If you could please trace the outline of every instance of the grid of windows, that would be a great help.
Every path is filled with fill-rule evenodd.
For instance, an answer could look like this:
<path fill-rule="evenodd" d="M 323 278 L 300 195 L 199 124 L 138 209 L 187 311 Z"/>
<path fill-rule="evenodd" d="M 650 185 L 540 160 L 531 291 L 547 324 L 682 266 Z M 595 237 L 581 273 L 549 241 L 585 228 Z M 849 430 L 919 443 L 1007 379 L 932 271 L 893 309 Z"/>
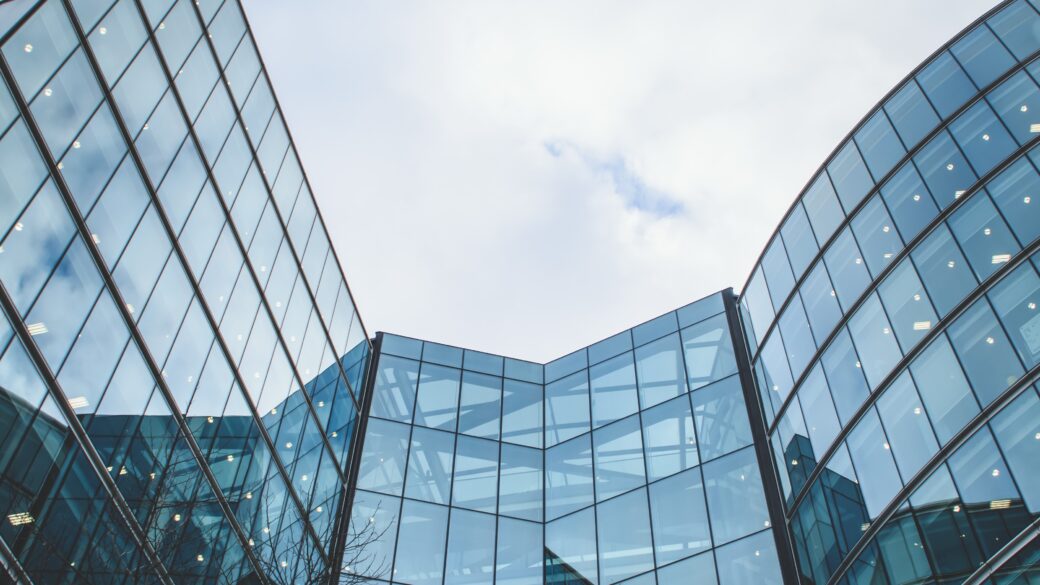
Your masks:
<path fill-rule="evenodd" d="M 802 579 L 816 583 L 900 583 L 968 578 L 973 572 L 996 570 L 985 563 L 1002 547 L 1018 547 L 1036 527 L 1037 470 L 1021 464 L 1020 454 L 1040 460 L 1039 420 L 1014 413 L 1029 412 L 1040 348 L 1033 338 L 1039 283 L 1034 256 L 1040 247 L 1040 218 L 1038 214 L 1040 105 L 1040 4 L 1025 0 L 1002 2 L 918 69 L 851 133 L 798 199 L 765 250 L 740 298 L 741 318 Z M 992 428 L 1000 417 L 1020 421 L 1030 440 Z M 933 485 L 947 469 L 952 476 L 938 495 L 914 496 Z M 952 512 L 957 522 L 936 528 Z"/>
<path fill-rule="evenodd" d="M 542 366 L 381 333 L 371 406 L 359 472 L 350 543 L 367 543 L 364 563 L 350 567 L 351 573 L 404 584 L 475 583 L 537 584 L 542 582 L 645 583 L 719 582 L 723 585 L 751 582 L 780 583 L 779 564 L 724 305 L 727 293 L 719 293 Z"/>
<path fill-rule="evenodd" d="M 238 3 L 232 0 L 20 0 L 0 4 L 0 472 L 0 555 L 7 570 L 38 583 L 297 583 L 331 573 L 339 553 L 339 517 L 346 501 L 351 444 L 370 347 L 315 206 Z"/>

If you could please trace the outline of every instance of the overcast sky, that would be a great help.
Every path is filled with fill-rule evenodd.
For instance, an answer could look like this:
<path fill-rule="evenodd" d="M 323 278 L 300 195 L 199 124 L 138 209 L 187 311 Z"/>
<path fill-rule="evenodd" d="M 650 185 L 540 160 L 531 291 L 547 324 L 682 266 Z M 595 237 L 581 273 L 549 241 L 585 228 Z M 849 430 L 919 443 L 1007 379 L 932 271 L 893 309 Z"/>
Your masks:
<path fill-rule="evenodd" d="M 368 332 L 388 331 L 536 361 L 549 360 L 723 288 L 740 289 L 782 215 L 824 159 L 860 118 L 916 65 L 993 4 L 990 0 L 647 1 L 571 0 L 528 1 L 245 0 L 247 14 Z"/>

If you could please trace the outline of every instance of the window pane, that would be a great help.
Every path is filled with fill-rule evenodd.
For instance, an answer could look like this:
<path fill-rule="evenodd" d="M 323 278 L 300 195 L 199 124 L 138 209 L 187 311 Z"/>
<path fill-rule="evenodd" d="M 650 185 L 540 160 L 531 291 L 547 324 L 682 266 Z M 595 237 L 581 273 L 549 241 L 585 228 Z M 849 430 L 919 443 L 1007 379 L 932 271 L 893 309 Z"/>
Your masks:
<path fill-rule="evenodd" d="M 979 401 L 983 405 L 989 404 L 1006 388 L 1015 382 L 1024 371 L 1009 341 L 985 299 L 981 299 L 949 326 L 948 335 Z"/>
<path fill-rule="evenodd" d="M 595 515 L 592 508 L 546 524 L 545 530 L 546 582 L 567 582 L 562 578 L 568 569 L 575 572 L 581 577 L 594 584 L 598 583 L 596 533 Z M 561 563 L 565 563 L 567 567 L 560 567 Z M 552 577 L 559 575 L 556 579 Z"/>
<path fill-rule="evenodd" d="M 951 49 L 952 53 L 974 81 L 979 88 L 984 87 L 990 83 L 1015 64 L 1015 60 L 1001 44 L 986 25 L 980 25 L 955 43 Z"/>
<path fill-rule="evenodd" d="M 545 479 L 546 491 L 546 519 L 553 519 L 593 503 L 593 481 L 591 435 L 585 435 L 550 448 L 546 452 L 546 475 Z"/>
<path fill-rule="evenodd" d="M 542 479 L 543 475 L 542 462 L 542 451 L 503 443 L 501 447 L 501 475 L 499 487 L 499 514 L 541 522 L 543 518 L 542 511 Z"/>
<path fill-rule="evenodd" d="M 543 585 L 543 525 L 506 518 L 499 518 L 495 582 L 499 585 Z"/>
<path fill-rule="evenodd" d="M 818 252 L 819 248 L 810 226 L 808 218 L 801 204 L 796 204 L 792 210 L 791 214 L 781 229 L 783 239 L 791 264 L 792 269 L 796 279 L 800 277 Z"/>
<path fill-rule="evenodd" d="M 816 351 L 816 345 L 808 324 L 806 316 L 799 297 L 795 296 L 779 319 L 779 327 L 784 341 L 784 345 L 791 368 L 792 374 L 795 378 L 799 377 L 806 367 Z"/>
<path fill-rule="evenodd" d="M 757 269 L 751 279 L 746 289 L 742 294 L 742 303 L 746 305 L 750 314 L 751 322 L 754 328 L 754 344 L 760 342 L 767 331 L 774 318 L 775 313 L 768 295 L 762 271 Z"/>
<path fill-rule="evenodd" d="M 1019 355 L 1028 367 L 1034 367 L 1040 360 L 1040 337 L 1037 336 L 1040 320 L 1037 316 L 1037 307 L 1040 302 L 1040 279 L 1032 266 L 1026 263 L 995 285 L 988 295 L 1000 320 L 1006 328 Z"/>
<path fill-rule="evenodd" d="M 695 389 L 735 373 L 737 369 L 730 333 L 725 315 L 721 314 L 686 328 L 681 331 L 684 350 L 685 364 L 688 376 L 688 388 Z"/>
<path fill-rule="evenodd" d="M 706 460 L 710 460 L 750 444 L 752 439 L 747 410 L 739 377 L 734 376 L 693 392 L 691 398 L 701 456 Z"/>
<path fill-rule="evenodd" d="M 918 343 L 934 325 L 938 318 L 931 306 L 929 298 L 910 261 L 905 260 L 896 267 L 879 287 L 879 295 L 890 319 L 896 336 L 902 348 L 907 351 Z"/>
<path fill-rule="evenodd" d="M 542 385 L 534 384 L 507 379 L 504 381 L 503 404 L 502 440 L 533 447 L 541 448 L 543 431 L 542 418 Z"/>
<path fill-rule="evenodd" d="M 650 485 L 649 490 L 657 564 L 662 565 L 683 558 L 709 548 L 711 544 L 704 490 L 699 469 L 692 469 L 672 477 Z"/>
<path fill-rule="evenodd" d="M 822 357 L 823 365 L 827 380 L 831 389 L 837 413 L 843 425 L 849 421 L 869 394 L 869 389 L 864 378 L 862 365 L 852 345 L 852 341 L 847 331 L 842 330 L 835 338 Z"/>
<path fill-rule="evenodd" d="M 600 504 L 597 511 L 597 527 L 600 557 L 600 575 L 603 583 L 613 583 L 654 568 L 654 563 L 649 514 L 647 506 L 647 495 L 644 488 L 631 493 Z"/>
<path fill-rule="evenodd" d="M 1018 161 L 987 184 L 987 190 L 1020 242 L 1026 244 L 1033 241 L 1040 233 L 1040 201 L 1034 203 L 1032 198 L 1040 191 L 1040 176 L 1029 162 L 1023 159 Z"/>
<path fill-rule="evenodd" d="M 793 379 L 789 367 L 786 354 L 781 337 L 775 332 L 761 349 L 758 365 L 763 379 L 764 388 L 770 392 L 771 400 L 776 399 L 778 406 L 788 396 L 793 385 Z"/>
<path fill-rule="evenodd" d="M 452 500 L 453 505 L 492 513 L 496 511 L 499 446 L 496 442 L 459 435 L 457 439 Z"/>
<path fill-rule="evenodd" d="M 906 152 L 900 140 L 893 129 L 884 111 L 878 111 L 871 117 L 855 135 L 855 140 L 861 151 L 866 163 L 874 177 L 880 179 L 899 161 Z"/>
<path fill-rule="evenodd" d="M 919 274 L 940 317 L 945 316 L 978 284 L 971 270 L 945 225 L 941 225 L 914 249 L 911 255 Z"/>
<path fill-rule="evenodd" d="M 353 567 L 355 573 L 379 578 L 388 578 L 392 568 L 397 530 L 397 523 L 400 506 L 400 499 L 366 492 L 358 491 L 355 496 L 351 516 L 349 542 L 366 542 L 365 555 L 369 559 L 362 561 L 362 565 Z"/>
<path fill-rule="evenodd" d="M 380 356 L 371 408 L 371 415 L 401 422 L 411 422 L 416 392 L 416 387 L 419 371 L 419 362 L 384 354 Z"/>
<path fill-rule="evenodd" d="M 840 303 L 845 310 L 852 306 L 871 280 L 856 242 L 849 227 L 846 227 L 836 239 L 824 255 L 825 261 Z"/>
<path fill-rule="evenodd" d="M 933 197 L 940 208 L 945 208 L 956 200 L 975 183 L 976 176 L 947 132 L 942 132 L 936 136 L 914 156 L 914 161 Z"/>
<path fill-rule="evenodd" d="M 849 320 L 849 327 L 864 373 L 871 388 L 876 388 L 902 356 L 885 313 L 876 294 L 872 294 L 860 307 L 856 314 Z"/>
<path fill-rule="evenodd" d="M 685 583 L 695 583 L 716 584 L 717 580 L 713 553 L 705 553 L 658 569 L 657 574 L 659 585 L 681 585 Z"/>
<path fill-rule="evenodd" d="M 627 352 L 605 362 L 592 366 L 589 373 L 592 392 L 593 427 L 598 427 L 639 411 L 633 356 L 632 352 Z"/>
<path fill-rule="evenodd" d="M 806 277 L 800 289 L 800 295 L 816 342 L 821 343 L 826 339 L 842 316 L 842 312 L 837 300 L 837 294 L 831 283 L 826 267 L 823 262 L 819 262 Z"/>
<path fill-rule="evenodd" d="M 891 453 L 891 449 L 882 430 L 877 414 L 873 409 L 869 409 L 862 419 L 850 433 L 847 444 L 860 481 L 859 487 L 870 517 L 875 519 L 902 486 Z"/>
<path fill-rule="evenodd" d="M 587 371 L 584 370 L 565 378 L 546 385 L 545 426 L 545 445 L 550 446 L 590 431 L 590 416 L 589 389 L 587 379 Z"/>
<path fill-rule="evenodd" d="M 601 501 L 639 486 L 646 483 L 643 459 L 643 449 L 640 434 L 640 422 L 638 416 L 633 416 L 593 431 L 593 437 L 596 475 L 596 491 L 597 501 Z"/>
<path fill-rule="evenodd" d="M 845 215 L 838 202 L 836 194 L 826 173 L 821 173 L 806 192 L 803 198 L 803 204 L 817 240 L 821 245 L 828 240 L 844 219 Z"/>
<path fill-rule="evenodd" d="M 944 444 L 958 432 L 979 410 L 978 404 L 945 336 L 941 336 L 920 354 L 909 366 L 940 443 Z"/>
<path fill-rule="evenodd" d="M 818 455 L 825 453 L 841 428 L 822 367 L 817 365 L 807 377 L 800 389 L 798 394 L 813 451 Z"/>
<path fill-rule="evenodd" d="M 401 513 L 400 528 L 394 572 L 395 581 L 417 585 L 437 585 L 441 583 L 445 558 L 445 545 L 448 522 L 448 508 L 426 503 L 405 500 Z"/>
<path fill-rule="evenodd" d="M 904 372 L 878 399 L 878 412 L 882 420 L 895 461 L 904 478 L 912 478 L 939 448 L 913 381 L 909 374 Z"/>
<path fill-rule="evenodd" d="M 1035 515 L 1040 509 L 1040 474 L 1035 463 L 1040 460 L 1040 440 L 1036 439 L 1037 428 L 1040 420 L 1040 401 L 1036 392 L 1030 389 L 1017 398 L 994 417 L 991 426 L 993 432 L 1025 501 L 1028 511 Z"/>
<path fill-rule="evenodd" d="M 680 350 L 678 332 L 670 335 L 636 349 L 636 365 L 642 408 L 647 408 L 685 392 L 686 388 L 682 354 Z"/>
<path fill-rule="evenodd" d="M 873 186 L 873 182 L 854 142 L 850 140 L 834 157 L 828 166 L 827 170 L 846 214 L 850 213 L 854 209 Z"/>
<path fill-rule="evenodd" d="M 883 185 L 881 191 L 889 210 L 900 233 L 905 240 L 909 241 L 917 235 L 938 214 L 938 210 L 927 188 L 917 172 L 913 164 L 909 163 L 903 166 L 892 178 Z"/>
<path fill-rule="evenodd" d="M 405 489 L 405 496 L 434 503 L 448 504 L 451 486 L 452 467 L 455 445 L 454 434 L 417 427 L 412 431 L 410 452 L 408 458 L 408 474 Z"/>
<path fill-rule="evenodd" d="M 720 548 L 716 551 L 719 585 L 781 585 L 782 581 L 773 536 L 770 531 L 764 531 L 751 537 Z"/>
<path fill-rule="evenodd" d="M 454 431 L 456 427 L 460 380 L 461 374 L 460 370 L 424 363 L 421 370 L 419 379 L 415 418 L 415 424 L 420 425 Z"/>
<path fill-rule="evenodd" d="M 647 469 L 651 481 L 698 465 L 697 448 L 694 427 L 688 396 L 681 396 L 642 412 L 643 437 Z"/>
<path fill-rule="evenodd" d="M 875 278 L 887 267 L 891 260 L 902 248 L 902 242 L 884 205 L 879 196 L 874 196 L 852 221 L 852 228 L 861 249 L 868 268 Z"/>
<path fill-rule="evenodd" d="M 939 118 L 929 104 L 916 82 L 912 80 L 907 83 L 887 101 L 884 107 L 896 129 L 907 146 L 912 148 L 939 122 Z"/>
<path fill-rule="evenodd" d="M 460 404 L 459 425 L 459 432 L 495 440 L 499 440 L 499 421 L 501 408 L 502 386 L 502 378 L 467 371 L 463 373 Z"/>
<path fill-rule="evenodd" d="M 987 94 L 986 99 L 1003 121 L 1019 144 L 1024 144 L 1032 138 L 1031 128 L 1036 116 L 1037 108 L 1040 108 L 1040 92 L 1035 83 L 1025 71 L 1020 71 Z"/>
<path fill-rule="evenodd" d="M 405 457 L 409 443 L 409 426 L 377 419 L 370 419 L 367 427 L 357 483 L 359 489 L 368 489 L 394 495 L 401 495 L 404 480 L 405 466 Z"/>
<path fill-rule="evenodd" d="M 452 510 L 450 523 L 446 569 L 444 584 L 449 585 L 484 583 L 490 584 L 493 580 L 494 570 L 496 521 L 494 516 L 463 510 Z"/>
<path fill-rule="evenodd" d="M 704 481 L 707 489 L 709 513 L 712 519 L 712 529 L 715 544 L 722 544 L 769 526 L 769 519 L 762 488 L 762 483 L 753 449 L 749 448 L 703 465 Z"/>
<path fill-rule="evenodd" d="M 794 279 L 782 238 L 776 237 L 766 250 L 761 265 L 767 282 L 771 300 L 774 307 L 781 307 L 794 285 Z"/>
<path fill-rule="evenodd" d="M 975 87 L 961 68 L 949 53 L 944 52 L 936 58 L 917 75 L 917 80 L 925 93 L 937 110 L 940 116 L 945 119 L 976 92 Z"/>
<path fill-rule="evenodd" d="M 950 131 L 979 175 L 986 173 L 1004 160 L 1017 146 L 1001 122 L 985 102 L 978 102 L 950 123 Z"/>

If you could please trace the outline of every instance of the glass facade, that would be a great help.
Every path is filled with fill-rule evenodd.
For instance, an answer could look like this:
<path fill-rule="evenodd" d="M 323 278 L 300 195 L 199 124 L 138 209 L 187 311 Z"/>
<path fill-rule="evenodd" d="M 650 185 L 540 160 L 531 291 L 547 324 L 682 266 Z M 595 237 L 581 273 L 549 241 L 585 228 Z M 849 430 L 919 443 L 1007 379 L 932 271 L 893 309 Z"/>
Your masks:
<path fill-rule="evenodd" d="M 19 1 L 0 3 L 0 457 L 0 575 L 32 583 L 311 583 L 338 568 L 356 424 L 370 347 L 295 154 L 239 5 L 233 1 L 155 0 Z"/>
<path fill-rule="evenodd" d="M 1035 314 L 1040 297 L 1040 217 L 1035 207 L 1040 178 L 1040 109 L 1040 5 L 1022 0 L 1000 3 L 915 71 L 854 130 L 798 198 L 764 252 L 740 298 L 742 322 L 800 580 L 807 583 L 880 584 L 969 582 L 1024 583 L 1037 580 L 1035 545 L 1040 516 L 1037 463 L 1040 459 L 1040 413 L 1036 385 L 1040 355 Z"/>
<path fill-rule="evenodd" d="M 543 365 L 386 334 L 377 336 L 371 398 L 348 542 L 356 554 L 360 542 L 365 549 L 343 578 L 413 584 L 468 583 L 673 583 L 781 583 L 777 551 L 726 308 L 736 317 L 732 294 L 724 291 Z"/>
<path fill-rule="evenodd" d="M 725 290 L 543 365 L 380 332 L 372 339 L 362 325 L 238 0 L 0 0 L 0 582 L 37 583 L 524 585 L 682 585 L 1036 583 L 1040 577 L 1040 171 L 1040 0 L 1005 0 L 958 35 L 884 97 L 821 166 L 776 229 L 739 296 Z"/>

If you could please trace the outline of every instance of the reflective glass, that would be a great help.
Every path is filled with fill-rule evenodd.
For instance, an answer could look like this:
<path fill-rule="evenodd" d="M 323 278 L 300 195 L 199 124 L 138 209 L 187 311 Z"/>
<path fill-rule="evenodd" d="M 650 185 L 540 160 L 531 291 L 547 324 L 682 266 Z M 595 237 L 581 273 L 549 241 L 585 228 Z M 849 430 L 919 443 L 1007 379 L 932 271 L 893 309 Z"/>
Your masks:
<path fill-rule="evenodd" d="M 593 503 L 593 480 L 591 436 L 587 434 L 561 444 L 548 448 L 545 453 L 546 519 L 550 520 L 564 515 Z"/>
<path fill-rule="evenodd" d="M 543 476 L 542 451 L 503 443 L 501 447 L 501 459 L 499 489 L 499 514 L 540 522 L 543 520 L 542 508 L 543 502 L 542 486 Z"/>
<path fill-rule="evenodd" d="M 847 331 L 842 330 L 835 338 L 822 357 L 823 368 L 832 393 L 837 413 L 843 424 L 847 423 L 859 408 L 870 392 L 863 373 L 863 368 Z M 882 351 L 882 356 L 887 355 Z"/>
<path fill-rule="evenodd" d="M 773 306 L 777 308 L 781 307 L 794 285 L 794 279 L 782 238 L 776 236 L 766 250 L 761 265 L 765 276 Z"/>
<path fill-rule="evenodd" d="M 599 548 L 600 568 L 599 574 L 602 583 L 614 583 L 654 568 L 654 560 L 647 495 L 645 489 L 641 489 L 600 504 L 597 508 L 597 532 Z"/>
<path fill-rule="evenodd" d="M 944 225 L 940 225 L 911 252 L 911 257 L 918 270 L 918 274 L 925 286 L 939 316 L 945 316 L 976 286 L 977 282 L 968 264 L 954 240 L 948 228 Z"/>
<path fill-rule="evenodd" d="M 906 152 L 901 141 L 892 127 L 884 111 L 880 110 L 867 120 L 855 135 L 855 140 L 872 175 L 880 180 L 902 157 Z"/>
<path fill-rule="evenodd" d="M 459 412 L 459 432 L 480 437 L 498 440 L 499 435 L 502 389 L 502 378 L 465 371 L 463 375 Z"/>
<path fill-rule="evenodd" d="M 852 220 L 852 229 L 862 251 L 864 259 L 871 274 L 876 277 L 886 268 L 894 257 L 902 248 L 902 242 L 880 196 L 874 196 Z"/>
<path fill-rule="evenodd" d="M 417 585 L 434 585 L 441 584 L 445 560 L 445 547 L 448 524 L 448 508 L 426 503 L 405 500 L 401 511 L 400 522 L 400 534 L 398 538 L 396 560 L 393 574 L 395 579 L 401 582 Z"/>
<path fill-rule="evenodd" d="M 989 404 L 1025 372 L 1001 326 L 997 321 L 989 304 L 982 298 L 951 324 L 948 330 L 949 339 L 972 386 L 981 405 Z"/>
<path fill-rule="evenodd" d="M 747 448 L 703 465 L 704 482 L 707 492 L 708 509 L 712 521 L 711 525 L 715 543 L 720 545 L 769 526 L 769 517 L 765 502 L 758 466 L 753 449 Z"/>
<path fill-rule="evenodd" d="M 681 334 L 684 351 L 684 358 L 687 375 L 687 381 L 689 389 L 695 389 L 735 373 L 737 369 L 729 328 L 724 313 L 682 329 Z"/>
<path fill-rule="evenodd" d="M 938 210 L 928 190 L 912 163 L 906 163 L 881 188 L 882 195 L 902 238 L 908 242 L 919 234 L 931 221 L 938 214 Z"/>
<path fill-rule="evenodd" d="M 589 388 L 587 378 L 587 371 L 583 370 L 566 378 L 547 384 L 545 388 L 545 445 L 550 446 L 587 432 L 590 428 Z"/>
<path fill-rule="evenodd" d="M 805 278 L 800 289 L 800 295 L 816 343 L 822 343 L 833 330 L 835 326 L 842 316 L 842 312 L 837 300 L 837 294 L 831 283 L 826 267 L 823 262 L 818 262 Z"/>
<path fill-rule="evenodd" d="M 910 365 L 910 369 L 940 443 L 944 444 L 956 434 L 979 410 L 978 404 L 948 341 L 944 335 L 932 342 Z"/>
<path fill-rule="evenodd" d="M 1003 324 L 1021 358 L 1028 368 L 1034 366 L 1040 361 L 1040 338 L 1036 336 L 1040 322 L 1037 316 L 1037 307 L 1040 302 L 1040 278 L 1033 267 L 1028 263 L 1021 266 L 994 286 L 988 294 L 996 314 Z"/>
<path fill-rule="evenodd" d="M 1030 130 L 1038 107 L 1040 107 L 1040 91 L 1030 76 L 1024 71 L 1020 71 L 987 94 L 986 99 L 999 116 L 1018 144 L 1024 144 L 1030 140 L 1032 134 Z"/>
<path fill-rule="evenodd" d="M 642 412 L 643 441 L 647 471 L 650 480 L 658 479 L 697 465 L 698 463 L 697 442 L 689 399 L 685 396 L 681 396 Z"/>
<path fill-rule="evenodd" d="M 616 357 L 592 366 L 589 371 L 591 391 L 593 427 L 598 427 L 639 411 L 633 356 L 632 352 L 626 352 Z"/>
<path fill-rule="evenodd" d="M 809 220 L 812 226 L 817 241 L 822 244 L 828 240 L 844 219 L 845 215 L 840 206 L 829 178 L 826 173 L 821 173 L 806 191 L 802 200 Z"/>
<path fill-rule="evenodd" d="M 978 87 L 985 87 L 1001 74 L 1015 64 L 1015 60 L 986 25 L 981 25 L 976 28 L 954 43 L 950 50 Z"/>
<path fill-rule="evenodd" d="M 663 565 L 686 557 L 711 547 L 711 539 L 704 490 L 699 469 L 692 469 L 650 485 L 649 492 L 654 538 L 655 553 L 658 565 Z"/>
<path fill-rule="evenodd" d="M 873 181 L 866 167 L 854 142 L 849 140 L 833 158 L 826 168 L 846 214 L 850 213 L 854 209 L 873 186 Z"/>
<path fill-rule="evenodd" d="M 444 584 L 458 584 L 491 583 L 494 577 L 496 520 L 494 516 L 463 510 L 452 510 L 448 538 L 446 568 Z"/>
<path fill-rule="evenodd" d="M 795 278 L 800 278 L 810 263 L 818 253 L 819 248 L 810 226 L 808 218 L 801 204 L 797 204 L 793 207 L 790 215 L 781 228 L 781 233 Z"/>
<path fill-rule="evenodd" d="M 993 417 L 991 428 L 1005 460 L 1010 467 L 1017 485 L 1030 513 L 1037 514 L 1040 509 L 1040 472 L 1036 467 L 1036 461 L 1040 460 L 1040 439 L 1036 438 L 1040 421 L 1040 401 L 1036 392 L 1029 389 Z"/>
<path fill-rule="evenodd" d="M 1023 0 L 1017 0 L 987 20 L 987 23 L 1000 39 L 1005 46 L 1020 60 L 1024 59 L 1040 48 L 1040 33 L 1037 32 L 1040 27 L 1040 16 Z"/>
<path fill-rule="evenodd" d="M 848 310 L 871 281 L 861 253 L 850 228 L 846 227 L 835 240 L 823 256 L 839 301 L 844 310 Z"/>
<path fill-rule="evenodd" d="M 379 364 L 375 382 L 370 413 L 374 416 L 402 422 L 411 422 L 412 414 L 415 402 L 416 386 L 419 375 L 419 363 L 409 360 L 389 355 L 382 355 L 379 359 Z"/>
<path fill-rule="evenodd" d="M 412 430 L 408 460 L 407 477 L 403 494 L 407 497 L 440 504 L 449 504 L 455 444 L 455 436 L 450 433 L 418 427 Z"/>
<path fill-rule="evenodd" d="M 415 420 L 415 424 L 441 429 L 455 431 L 456 425 L 461 375 L 460 370 L 429 364 L 423 364 L 420 373 L 417 393 Z"/>
<path fill-rule="evenodd" d="M 593 431 L 594 462 L 596 477 L 596 490 L 597 501 L 601 501 L 632 489 L 646 483 L 640 427 L 640 420 L 638 416 L 632 416 Z"/>
<path fill-rule="evenodd" d="M 819 455 L 825 453 L 841 428 L 822 367 L 818 365 L 812 370 L 803 383 L 798 394 L 813 451 Z"/>
<path fill-rule="evenodd" d="M 691 393 L 691 399 L 701 456 L 706 460 L 710 460 L 750 444 L 752 440 L 751 432 L 739 377 L 734 376 Z"/>
<path fill-rule="evenodd" d="M 926 95 L 941 117 L 945 119 L 976 92 L 975 87 L 953 57 L 948 53 L 944 52 L 934 59 L 918 73 L 917 80 Z"/>
<path fill-rule="evenodd" d="M 658 585 L 680 585 L 684 583 L 704 583 L 713 584 L 717 582 L 714 559 L 712 554 L 707 553 L 662 567 L 657 570 Z"/>
<path fill-rule="evenodd" d="M 784 340 L 784 345 L 793 375 L 796 379 L 808 364 L 814 355 L 817 348 L 799 297 L 795 296 L 778 320 L 780 332 Z"/>
<path fill-rule="evenodd" d="M 869 516 L 875 519 L 902 486 L 891 452 L 891 447 L 881 427 L 877 413 L 871 408 L 860 420 L 850 433 L 847 442 L 848 448 L 860 479 L 860 488 Z"/>
<path fill-rule="evenodd" d="M 904 371 L 879 398 L 877 404 L 878 413 L 885 428 L 887 438 L 897 465 L 903 478 L 912 478 L 938 449 L 938 445 L 913 381 L 909 374 Z"/>
<path fill-rule="evenodd" d="M 1034 203 L 1033 198 L 1040 190 L 1040 177 L 1033 166 L 1028 160 L 1023 159 L 1016 162 L 988 183 L 986 188 L 1004 218 L 1008 223 L 1020 243 L 1027 244 L 1040 235 L 1040 201 Z"/>
<path fill-rule="evenodd" d="M 989 171 L 1002 161 L 1018 146 L 1008 133 L 1003 124 L 985 102 L 978 102 L 951 122 L 949 129 L 977 173 L 981 175 Z"/>
<path fill-rule="evenodd" d="M 863 371 L 871 388 L 876 388 L 899 360 L 902 355 L 884 310 L 876 294 L 871 294 L 850 319 L 848 328 L 860 359 Z"/>
<path fill-rule="evenodd" d="M 564 562 L 568 568 L 593 584 L 598 583 L 596 518 L 593 509 L 588 509 L 548 523 L 545 528 L 546 570 L 547 577 L 554 573 L 554 566 Z"/>
<path fill-rule="evenodd" d="M 499 444 L 495 442 L 466 436 L 460 434 L 457 438 L 452 495 L 452 505 L 492 513 L 496 512 L 499 453 Z"/>
<path fill-rule="evenodd" d="M 357 483 L 358 487 L 392 495 L 401 495 L 405 473 L 405 459 L 409 443 L 409 426 L 378 419 L 371 419 L 368 423 L 365 439 L 365 447 L 362 454 Z"/>
<path fill-rule="evenodd" d="M 498 521 L 498 535 L 495 580 L 498 585 L 541 585 L 543 581 L 543 525 L 500 517 Z"/>
<path fill-rule="evenodd" d="M 914 80 L 910 80 L 901 88 L 885 103 L 884 108 L 896 130 L 907 147 L 913 147 L 933 128 L 938 124 L 939 119 L 923 94 L 921 89 Z"/>
<path fill-rule="evenodd" d="M 1007 263 L 1019 249 L 1018 245 L 1007 226 L 988 197 L 976 196 L 967 202 L 951 216 L 949 222 L 950 228 L 962 248 L 978 279 L 982 280 L 1000 268 L 1001 264 Z"/>
<path fill-rule="evenodd" d="M 640 347 L 635 350 L 637 376 L 642 408 L 647 408 L 686 392 L 685 372 L 682 355 L 679 345 L 679 335 L 674 333 L 668 336 Z"/>
<path fill-rule="evenodd" d="M 542 447 L 543 426 L 542 421 L 543 408 L 542 403 L 542 389 L 540 385 L 517 381 L 505 378 L 503 392 L 502 440 L 538 448 Z"/>
<path fill-rule="evenodd" d="M 894 269 L 878 288 L 880 298 L 892 323 L 893 329 L 902 349 L 907 352 L 920 341 L 937 322 L 938 318 L 931 306 L 930 300 L 910 261 L 904 260 Z"/>
<path fill-rule="evenodd" d="M 777 555 L 772 534 L 767 530 L 750 537 L 720 548 L 716 551 L 719 585 L 778 585 L 782 583 Z"/>

